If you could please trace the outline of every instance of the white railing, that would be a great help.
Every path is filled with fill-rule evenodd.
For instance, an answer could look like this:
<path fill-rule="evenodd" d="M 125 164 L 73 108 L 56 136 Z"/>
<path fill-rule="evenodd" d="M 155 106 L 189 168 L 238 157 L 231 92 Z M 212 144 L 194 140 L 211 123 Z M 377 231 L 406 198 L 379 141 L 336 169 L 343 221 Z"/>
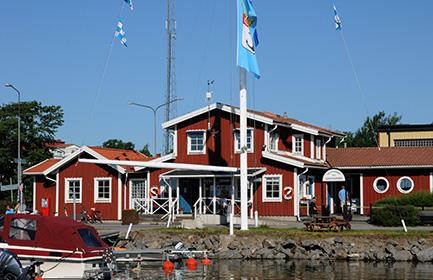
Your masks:
<path fill-rule="evenodd" d="M 176 220 L 177 207 L 179 200 L 179 198 L 174 198 L 171 204 L 171 206 L 168 213 L 161 218 L 162 219 L 166 219 L 164 218 L 168 217 L 167 222 L 167 227 L 168 229 L 173 222 L 174 224 L 175 218 Z"/>
<path fill-rule="evenodd" d="M 197 217 L 198 214 L 213 214 L 215 215 L 221 213 L 224 203 L 225 203 L 229 212 L 232 208 L 232 200 L 230 199 L 218 197 L 204 197 L 199 199 L 193 204 L 194 210 L 194 217 Z M 234 213 L 240 212 L 240 199 L 234 199 L 233 207 L 234 209 Z M 249 207 L 252 205 L 251 199 L 248 203 Z"/>

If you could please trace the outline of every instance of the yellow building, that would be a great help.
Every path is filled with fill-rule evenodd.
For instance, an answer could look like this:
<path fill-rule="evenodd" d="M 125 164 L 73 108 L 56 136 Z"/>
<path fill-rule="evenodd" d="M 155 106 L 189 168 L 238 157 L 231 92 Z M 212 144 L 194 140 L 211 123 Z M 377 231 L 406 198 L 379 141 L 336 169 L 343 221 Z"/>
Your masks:
<path fill-rule="evenodd" d="M 382 147 L 406 147 L 415 146 L 419 147 L 422 146 L 427 147 L 425 146 L 433 147 L 433 124 L 428 125 L 401 125 L 381 126 L 378 128 L 379 146 Z"/>

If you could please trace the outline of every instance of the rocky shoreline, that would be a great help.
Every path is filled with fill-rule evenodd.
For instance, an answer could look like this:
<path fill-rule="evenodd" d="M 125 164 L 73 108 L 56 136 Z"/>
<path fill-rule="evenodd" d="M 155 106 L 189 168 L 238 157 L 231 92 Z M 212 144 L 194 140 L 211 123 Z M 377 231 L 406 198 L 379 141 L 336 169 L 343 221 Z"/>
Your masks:
<path fill-rule="evenodd" d="M 133 233 L 133 240 L 126 245 L 128 249 L 159 248 L 171 248 L 180 241 L 185 247 L 208 251 L 208 257 L 216 259 L 276 259 L 299 260 L 331 260 L 393 262 L 398 261 L 407 262 L 412 261 L 433 262 L 433 238 L 420 238 L 408 236 L 391 238 L 386 236 L 382 237 L 377 235 L 360 236 L 319 236 L 297 235 L 276 236 L 264 234 L 254 234 L 230 236 L 225 234 L 181 233 L 163 233 L 155 231 L 143 231 Z"/>

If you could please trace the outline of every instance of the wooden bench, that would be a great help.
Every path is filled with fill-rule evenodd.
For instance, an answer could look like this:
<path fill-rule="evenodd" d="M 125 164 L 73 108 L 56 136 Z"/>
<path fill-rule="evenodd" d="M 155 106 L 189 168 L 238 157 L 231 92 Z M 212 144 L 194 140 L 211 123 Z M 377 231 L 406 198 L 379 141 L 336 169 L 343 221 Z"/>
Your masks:
<path fill-rule="evenodd" d="M 308 231 L 316 232 L 319 231 L 336 231 L 338 232 L 344 230 L 344 229 L 349 230 L 351 229 L 351 226 L 349 222 L 342 219 L 337 219 L 336 217 L 332 216 L 314 216 L 312 221 L 303 223 L 305 224 L 307 232 Z"/>

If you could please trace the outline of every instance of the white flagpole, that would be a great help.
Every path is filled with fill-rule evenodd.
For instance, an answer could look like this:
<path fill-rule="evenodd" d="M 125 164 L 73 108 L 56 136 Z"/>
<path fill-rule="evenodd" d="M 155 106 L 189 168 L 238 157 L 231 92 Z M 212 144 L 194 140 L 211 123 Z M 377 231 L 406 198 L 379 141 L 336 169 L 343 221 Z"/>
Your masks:
<path fill-rule="evenodd" d="M 247 155 L 248 155 L 247 150 L 247 94 L 246 71 L 244 68 L 240 67 L 240 146 L 241 150 L 240 157 L 240 181 L 241 215 L 241 230 L 248 230 L 248 208 L 247 204 L 248 196 L 247 198 L 248 182 L 248 176 L 247 172 L 248 168 Z"/>

